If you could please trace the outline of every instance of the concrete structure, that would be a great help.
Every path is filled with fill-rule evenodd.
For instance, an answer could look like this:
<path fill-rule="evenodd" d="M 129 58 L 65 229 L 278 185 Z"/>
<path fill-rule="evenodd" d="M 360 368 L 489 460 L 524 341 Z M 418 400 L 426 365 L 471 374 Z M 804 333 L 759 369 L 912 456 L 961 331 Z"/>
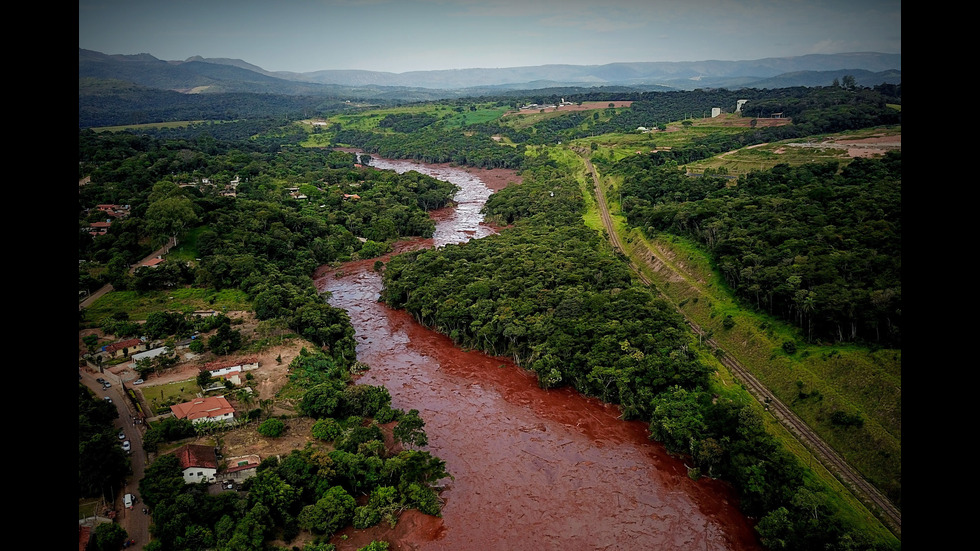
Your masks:
<path fill-rule="evenodd" d="M 144 359 L 151 359 L 166 353 L 170 350 L 166 347 L 159 347 L 132 355 L 132 360 L 135 362 Z"/>
<path fill-rule="evenodd" d="M 711 116 L 712 118 L 717 117 L 721 114 L 721 109 L 716 107 L 715 107 L 711 109 Z"/>
<path fill-rule="evenodd" d="M 252 454 L 251 455 L 241 456 L 228 459 L 228 468 L 220 473 L 221 480 L 231 480 L 238 484 L 257 475 L 257 468 L 261 461 L 258 455 Z"/>

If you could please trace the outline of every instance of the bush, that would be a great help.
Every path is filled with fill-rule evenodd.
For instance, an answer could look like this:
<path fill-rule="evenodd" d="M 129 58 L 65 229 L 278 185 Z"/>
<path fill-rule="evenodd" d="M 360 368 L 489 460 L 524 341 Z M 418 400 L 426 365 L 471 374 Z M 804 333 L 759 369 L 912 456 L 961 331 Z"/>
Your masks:
<path fill-rule="evenodd" d="M 786 341 L 782 344 L 782 348 L 785 353 L 791 355 L 796 353 L 797 347 L 794 341 Z"/>
<path fill-rule="evenodd" d="M 862 427 L 864 422 L 862 416 L 859 414 L 849 414 L 846 412 L 839 410 L 833 413 L 831 417 L 831 423 L 836 426 L 845 427 Z"/>
<path fill-rule="evenodd" d="M 285 424 L 280 419 L 274 418 L 270 418 L 261 423 L 258 429 L 259 434 L 264 436 L 273 438 L 281 436 L 285 430 Z"/>
<path fill-rule="evenodd" d="M 312 435 L 318 439 L 330 442 L 334 441 L 338 437 L 339 437 L 343 430 L 342 426 L 335 420 L 331 418 L 325 418 L 317 421 L 312 428 Z"/>
<path fill-rule="evenodd" d="M 354 529 L 366 529 L 379 523 L 381 519 L 381 514 L 377 509 L 366 506 L 356 507 L 354 515 L 353 523 Z"/>

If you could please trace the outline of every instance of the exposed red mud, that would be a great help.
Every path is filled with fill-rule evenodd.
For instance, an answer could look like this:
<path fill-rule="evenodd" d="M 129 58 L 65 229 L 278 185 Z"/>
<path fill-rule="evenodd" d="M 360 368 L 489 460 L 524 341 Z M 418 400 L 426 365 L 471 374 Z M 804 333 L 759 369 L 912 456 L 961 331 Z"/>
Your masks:
<path fill-rule="evenodd" d="M 348 310 L 356 331 L 358 359 L 372 367 L 362 377 L 363 382 L 387 386 L 397 409 L 418 409 L 426 423 L 430 452 L 445 460 L 453 479 L 442 480 L 443 519 L 414 512 L 403 516 L 394 530 L 383 524 L 368 530 L 348 529 L 330 541 L 341 550 L 355 550 L 376 538 L 390 542 L 392 550 L 522 550 L 563 549 L 760 550 L 749 520 L 739 512 L 729 486 L 709 479 L 691 480 L 683 463 L 649 440 L 646 423 L 621 421 L 617 408 L 583 396 L 569 388 L 542 391 L 533 376 L 507 359 L 459 349 L 447 337 L 420 326 L 409 314 L 378 302 L 382 277 L 372 270 L 374 259 L 344 265 L 336 270 L 320 269 L 315 279 L 319 289 L 331 292 L 330 304 Z M 468 210 L 490 191 L 464 170 L 427 166 L 464 188 L 457 213 L 440 213 L 435 238 L 413 242 L 402 247 L 436 246 L 487 235 L 494 232 Z M 402 169 L 380 159 L 371 164 Z"/>

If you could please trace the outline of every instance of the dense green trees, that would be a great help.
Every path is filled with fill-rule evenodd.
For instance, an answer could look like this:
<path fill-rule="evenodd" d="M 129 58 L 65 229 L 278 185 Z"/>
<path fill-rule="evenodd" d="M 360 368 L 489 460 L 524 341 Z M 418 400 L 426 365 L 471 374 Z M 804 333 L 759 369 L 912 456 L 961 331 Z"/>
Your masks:
<path fill-rule="evenodd" d="M 809 340 L 859 341 L 901 346 L 901 154 L 891 153 L 881 159 L 856 159 L 841 170 L 835 163 L 794 167 L 784 165 L 743 176 L 734 186 L 726 179 L 706 177 L 694 181 L 675 169 L 654 165 L 641 155 L 621 161 L 615 171 L 623 176 L 623 210 L 629 222 L 648 233 L 667 232 L 688 235 L 705 245 L 736 294 L 746 303 L 797 324 Z"/>
<path fill-rule="evenodd" d="M 151 138 L 143 134 L 79 132 L 79 161 L 91 171 L 92 182 L 80 189 L 80 217 L 84 218 L 99 203 L 122 203 L 131 205 L 130 219 L 114 224 L 109 235 L 101 237 L 80 236 L 80 256 L 109 265 L 103 277 L 120 289 L 153 290 L 191 283 L 216 289 L 239 288 L 249 293 L 259 319 L 284 319 L 292 330 L 348 362 L 354 362 L 353 331 L 344 312 L 326 304 L 313 287 L 309 277 L 317 266 L 358 256 L 373 257 L 386 252 L 391 241 L 407 236 L 431 237 L 434 227 L 425 210 L 446 206 L 457 189 L 454 185 L 414 172 L 403 175 L 369 169 L 354 169 L 355 155 L 338 151 L 291 148 L 268 153 L 252 141 L 229 143 L 204 134 L 195 140 Z M 178 261 L 129 276 L 128 267 L 142 250 L 125 246 L 157 236 L 179 236 L 196 224 L 203 225 L 197 240 L 197 258 L 192 267 Z M 212 191 L 177 187 L 183 178 L 196 183 L 206 178 L 222 186 L 236 177 L 249 179 L 239 184 L 237 199 L 218 196 Z M 222 326 L 208 345 L 217 354 L 227 354 L 242 345 L 236 330 Z M 272 177 L 301 187 L 310 195 L 304 200 L 293 198 L 285 186 L 273 183 Z M 89 266 L 98 274 L 95 264 L 80 268 L 80 283 L 88 276 Z"/>
<path fill-rule="evenodd" d="M 121 485 L 129 469 L 129 460 L 120 447 L 113 421 L 118 418 L 118 411 L 114 405 L 95 396 L 85 386 L 80 384 L 78 390 L 78 441 L 79 497 L 89 497 L 102 496 L 112 500 L 116 491 Z"/>
<path fill-rule="evenodd" d="M 497 194 L 502 198 L 486 208 L 492 212 L 509 204 L 508 194 L 535 195 L 540 203 L 556 205 L 553 211 L 539 204 L 540 214 L 530 216 L 533 222 L 481 240 L 397 256 L 385 267 L 383 301 L 412 312 L 420 322 L 438 328 L 463 346 L 483 349 L 494 355 L 506 355 L 537 373 L 542 387 L 571 384 L 583 392 L 621 405 L 629 418 L 647 414 L 652 396 L 671 385 L 696 386 L 706 382 L 706 371 L 688 351 L 682 319 L 648 290 L 634 284 L 627 266 L 611 254 L 598 235 L 580 226 L 550 226 L 550 217 L 570 222 L 575 211 L 562 205 L 561 198 L 575 182 L 557 180 L 539 188 L 526 177 L 523 186 Z M 535 189 L 558 190 L 558 200 Z"/>

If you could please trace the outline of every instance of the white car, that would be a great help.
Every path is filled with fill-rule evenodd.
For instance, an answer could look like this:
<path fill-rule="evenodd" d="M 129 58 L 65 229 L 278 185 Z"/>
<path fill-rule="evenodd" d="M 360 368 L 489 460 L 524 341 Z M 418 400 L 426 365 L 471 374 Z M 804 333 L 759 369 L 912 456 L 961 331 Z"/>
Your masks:
<path fill-rule="evenodd" d="M 128 493 L 124 495 L 124 504 L 127 509 L 131 509 L 133 506 L 134 502 L 134 498 L 133 494 Z"/>
<path fill-rule="evenodd" d="M 139 378 L 132 383 L 135 385 L 140 385 L 144 382 L 142 378 Z"/>
<path fill-rule="evenodd" d="M 130 452 L 131 448 L 131 446 L 130 441 L 127 440 L 122 443 L 122 449 L 127 452 Z"/>
<path fill-rule="evenodd" d="M 121 440 L 125 440 L 126 438 L 125 432 L 121 431 L 118 434 L 118 439 Z"/>

